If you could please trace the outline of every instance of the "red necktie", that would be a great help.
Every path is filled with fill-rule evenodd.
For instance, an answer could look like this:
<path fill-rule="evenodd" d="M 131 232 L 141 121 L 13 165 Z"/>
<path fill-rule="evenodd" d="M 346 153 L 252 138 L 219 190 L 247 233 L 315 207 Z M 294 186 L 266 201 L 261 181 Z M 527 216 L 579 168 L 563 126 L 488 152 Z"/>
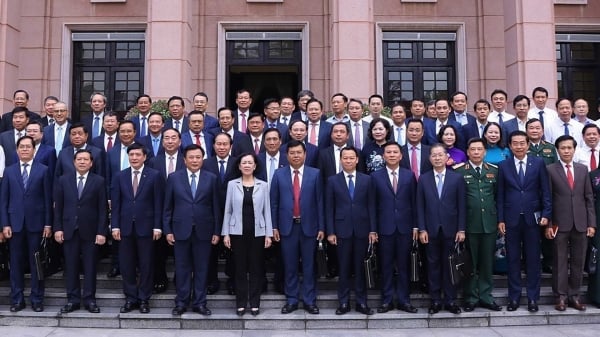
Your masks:
<path fill-rule="evenodd" d="M 112 137 L 113 136 L 109 136 L 108 139 L 107 148 L 107 152 L 111 150 L 113 146 Z"/>
<path fill-rule="evenodd" d="M 392 171 L 393 178 L 393 182 L 392 185 L 394 193 L 397 193 L 398 183 L 397 175 L 396 171 Z"/>
<path fill-rule="evenodd" d="M 293 206 L 293 217 L 298 218 L 296 217 L 300 217 L 300 187 L 299 176 L 299 172 L 298 170 L 294 170 L 293 189 L 293 197 L 294 201 Z"/>
<path fill-rule="evenodd" d="M 574 188 L 574 178 L 571 169 L 570 170 L 571 165 L 567 164 L 566 166 L 567 170 L 567 180 L 569 185 L 572 191 Z"/>
<path fill-rule="evenodd" d="M 246 133 L 247 127 L 246 115 L 245 113 L 241 113 L 242 121 L 242 130 L 240 130 L 241 132 Z"/>
<path fill-rule="evenodd" d="M 317 123 L 311 123 L 311 133 L 309 141 L 309 143 L 316 146 L 317 144 L 317 140 L 316 129 Z"/>
<path fill-rule="evenodd" d="M 201 146 L 200 137 L 200 135 L 199 134 L 195 134 L 196 144 L 196 145 Z"/>
<path fill-rule="evenodd" d="M 590 171 L 597 169 L 597 164 L 595 154 L 595 149 L 591 149 L 590 166 Z"/>
<path fill-rule="evenodd" d="M 260 150 L 259 143 L 259 139 L 257 138 L 255 138 L 254 143 L 254 150 L 256 154 L 259 154 Z"/>

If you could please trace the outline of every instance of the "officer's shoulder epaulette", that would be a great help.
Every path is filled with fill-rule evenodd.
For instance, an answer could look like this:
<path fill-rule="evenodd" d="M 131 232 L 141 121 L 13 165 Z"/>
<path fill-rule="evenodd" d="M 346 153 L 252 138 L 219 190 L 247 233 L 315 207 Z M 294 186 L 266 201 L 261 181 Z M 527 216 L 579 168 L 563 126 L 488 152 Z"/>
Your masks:
<path fill-rule="evenodd" d="M 484 163 L 484 167 L 486 165 L 490 167 L 497 168 L 498 168 L 498 166 L 494 164 L 488 163 Z"/>
<path fill-rule="evenodd" d="M 467 164 L 464 162 L 461 163 L 459 163 L 452 166 L 453 169 L 455 170 Z M 465 169 L 468 169 L 468 167 L 465 167 Z"/>

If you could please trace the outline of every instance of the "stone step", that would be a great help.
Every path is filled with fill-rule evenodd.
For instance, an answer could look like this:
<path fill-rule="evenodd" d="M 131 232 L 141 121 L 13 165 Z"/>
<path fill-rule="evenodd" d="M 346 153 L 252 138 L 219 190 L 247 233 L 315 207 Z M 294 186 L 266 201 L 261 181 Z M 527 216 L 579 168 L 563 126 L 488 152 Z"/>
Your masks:
<path fill-rule="evenodd" d="M 585 312 L 578 312 L 572 309 L 562 312 L 555 311 L 551 305 L 542 305 L 538 313 L 529 313 L 523 308 L 513 312 L 492 312 L 482 309 L 477 309 L 473 312 L 456 315 L 446 312 L 430 315 L 423 310 L 415 314 L 409 314 L 396 311 L 368 316 L 352 312 L 342 316 L 336 316 L 332 310 L 322 310 L 321 315 L 310 315 L 301 310 L 285 315 L 280 314 L 278 309 L 261 309 L 261 314 L 256 317 L 247 314 L 241 318 L 236 315 L 232 309 L 213 308 L 213 316 L 205 317 L 189 312 L 179 317 L 173 317 L 167 307 L 154 309 L 148 314 L 131 313 L 120 314 L 117 307 L 109 307 L 101 308 L 102 312 L 98 314 L 91 314 L 82 310 L 68 314 L 59 314 L 60 306 L 47 306 L 43 313 L 35 313 L 28 308 L 18 313 L 11 313 L 7 310 L 0 310 L 0 325 L 96 328 L 153 328 L 223 330 L 276 330 L 291 329 L 305 330 L 342 329 L 376 329 L 421 328 L 490 327 L 499 326 L 600 323 L 600 309 L 590 308 Z"/>

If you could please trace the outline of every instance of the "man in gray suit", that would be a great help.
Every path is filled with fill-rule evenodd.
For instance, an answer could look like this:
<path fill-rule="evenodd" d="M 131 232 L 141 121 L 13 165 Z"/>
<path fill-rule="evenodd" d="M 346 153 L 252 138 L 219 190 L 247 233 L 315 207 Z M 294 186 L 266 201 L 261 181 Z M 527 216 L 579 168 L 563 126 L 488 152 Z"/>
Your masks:
<path fill-rule="evenodd" d="M 564 311 L 567 305 L 579 311 L 584 311 L 586 308 L 579 298 L 579 292 L 582 282 L 583 267 L 587 248 L 587 237 L 593 237 L 595 232 L 596 220 L 593 191 L 587 169 L 584 165 L 572 162 L 577 144 L 573 137 L 568 135 L 559 136 L 555 143 L 561 161 L 549 165 L 547 169 L 551 184 L 553 210 L 552 225 L 546 228 L 545 237 L 554 241 L 553 249 L 554 255 L 552 285 L 554 294 L 557 299 L 555 310 Z"/>

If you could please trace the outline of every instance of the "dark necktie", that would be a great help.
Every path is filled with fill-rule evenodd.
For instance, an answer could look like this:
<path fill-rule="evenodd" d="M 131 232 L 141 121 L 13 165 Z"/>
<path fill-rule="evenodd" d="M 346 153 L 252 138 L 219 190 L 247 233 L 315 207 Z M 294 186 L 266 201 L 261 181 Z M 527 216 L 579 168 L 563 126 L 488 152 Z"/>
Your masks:
<path fill-rule="evenodd" d="M 355 186 L 353 180 L 353 175 L 348 175 L 348 186 L 350 198 L 352 199 L 354 198 L 354 194 Z"/>
<path fill-rule="evenodd" d="M 81 199 L 83 189 L 84 185 L 83 183 L 84 179 L 84 177 L 82 176 L 80 176 L 79 179 L 77 186 L 78 194 L 78 199 Z"/>
<path fill-rule="evenodd" d="M 26 163 L 21 165 L 23 166 L 22 174 L 22 177 L 23 185 L 26 190 L 27 187 L 28 179 L 29 175 L 27 169 L 27 167 L 30 165 Z"/>
<path fill-rule="evenodd" d="M 220 164 L 219 168 L 219 172 L 220 178 L 222 182 L 224 181 L 225 173 L 225 169 L 224 165 L 225 161 L 223 160 L 219 160 L 219 164 Z"/>
<path fill-rule="evenodd" d="M 196 178 L 196 174 L 192 174 L 191 177 L 191 189 L 192 197 L 195 197 L 197 186 Z"/>
<path fill-rule="evenodd" d="M 542 110 L 540 111 L 539 112 L 539 119 L 543 127 L 544 127 L 544 116 L 543 118 L 544 111 Z"/>
<path fill-rule="evenodd" d="M 481 176 L 481 168 L 479 167 L 474 168 L 476 169 L 476 174 L 477 178 L 480 178 Z"/>
<path fill-rule="evenodd" d="M 109 136 L 108 139 L 107 148 L 107 152 L 111 150 L 113 147 L 113 145 L 112 136 Z"/>
<path fill-rule="evenodd" d="M 498 124 L 501 125 L 503 124 L 503 120 L 502 113 L 498 113 Z"/>
<path fill-rule="evenodd" d="M 521 185 L 523 185 L 525 181 L 525 177 L 523 165 L 524 165 L 524 163 L 523 161 L 519 161 L 519 169 L 518 173 Z"/>

